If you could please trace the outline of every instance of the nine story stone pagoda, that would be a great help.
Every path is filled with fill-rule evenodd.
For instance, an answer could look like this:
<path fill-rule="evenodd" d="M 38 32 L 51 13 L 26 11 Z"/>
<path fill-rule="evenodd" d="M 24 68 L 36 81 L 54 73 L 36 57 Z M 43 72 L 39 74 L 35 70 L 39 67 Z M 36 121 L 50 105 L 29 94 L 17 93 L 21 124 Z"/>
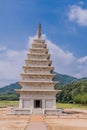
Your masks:
<path fill-rule="evenodd" d="M 37 113 L 56 113 L 60 111 L 57 109 L 56 108 L 56 94 L 60 92 L 60 90 L 55 90 L 54 88 L 57 83 L 58 85 L 58 82 L 53 81 L 53 80 L 56 75 L 53 73 L 54 67 L 51 66 L 52 62 L 52 61 L 50 58 L 49 50 L 47 49 L 47 45 L 43 39 L 41 37 L 41 26 L 39 23 L 38 30 L 38 38 L 36 39 L 34 39 L 32 46 L 30 49 L 29 53 L 27 54 L 28 56 L 27 60 L 25 60 L 27 65 L 23 66 L 24 73 L 21 74 L 23 81 L 19 82 L 22 87 L 22 89 L 17 89 L 16 92 L 20 94 L 19 108 L 15 109 L 15 114 L 31 114 L 36 112 Z"/>

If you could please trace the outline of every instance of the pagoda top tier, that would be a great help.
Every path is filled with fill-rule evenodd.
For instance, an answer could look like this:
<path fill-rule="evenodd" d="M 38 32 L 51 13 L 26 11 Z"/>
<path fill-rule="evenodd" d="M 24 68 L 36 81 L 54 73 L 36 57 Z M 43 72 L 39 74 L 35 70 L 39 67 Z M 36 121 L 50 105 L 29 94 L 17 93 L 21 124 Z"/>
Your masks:
<path fill-rule="evenodd" d="M 40 25 L 39 23 L 38 28 L 37 38 L 34 39 L 34 43 L 32 44 L 37 44 L 38 43 L 42 44 L 45 43 L 45 40 L 41 38 L 41 23 Z"/>

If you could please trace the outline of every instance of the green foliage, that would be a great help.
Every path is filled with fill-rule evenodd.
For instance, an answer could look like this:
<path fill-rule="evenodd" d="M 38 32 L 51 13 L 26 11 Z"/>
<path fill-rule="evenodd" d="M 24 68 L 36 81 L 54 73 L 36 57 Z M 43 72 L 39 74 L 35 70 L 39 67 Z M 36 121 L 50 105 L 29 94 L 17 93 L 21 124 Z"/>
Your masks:
<path fill-rule="evenodd" d="M 15 94 L 3 94 L 5 95 L 1 94 L 0 95 L 0 100 L 18 100 L 19 99 L 19 95 L 14 93 Z"/>
<path fill-rule="evenodd" d="M 0 107 L 17 107 L 18 105 L 18 101 L 11 101 L 3 100 L 1 101 L 0 102 Z"/>
<path fill-rule="evenodd" d="M 64 103 L 76 103 L 87 104 L 87 80 L 82 80 L 84 81 L 74 82 L 70 84 L 65 85 L 62 87 L 62 91 L 57 95 L 57 101 Z"/>
<path fill-rule="evenodd" d="M 87 105 L 77 104 L 65 103 L 59 103 L 59 102 L 56 104 L 57 108 L 76 108 L 83 109 L 87 109 Z"/>
<path fill-rule="evenodd" d="M 80 93 L 76 95 L 73 99 L 76 103 L 78 103 L 87 104 L 87 93 L 81 93 L 83 94 Z"/>

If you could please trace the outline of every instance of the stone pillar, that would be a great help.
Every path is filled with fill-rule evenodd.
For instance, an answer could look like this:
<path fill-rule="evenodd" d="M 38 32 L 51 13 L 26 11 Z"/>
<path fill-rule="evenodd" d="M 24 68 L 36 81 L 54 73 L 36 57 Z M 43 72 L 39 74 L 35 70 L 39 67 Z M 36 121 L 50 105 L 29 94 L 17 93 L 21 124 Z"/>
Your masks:
<path fill-rule="evenodd" d="M 42 99 L 42 108 L 45 108 L 45 99 Z"/>
<path fill-rule="evenodd" d="M 19 108 L 22 108 L 23 106 L 23 100 L 24 99 L 20 98 L 19 103 Z"/>
<path fill-rule="evenodd" d="M 31 99 L 31 108 L 34 108 L 34 101 L 35 100 Z"/>
<path fill-rule="evenodd" d="M 56 99 L 53 99 L 53 108 L 56 109 Z"/>

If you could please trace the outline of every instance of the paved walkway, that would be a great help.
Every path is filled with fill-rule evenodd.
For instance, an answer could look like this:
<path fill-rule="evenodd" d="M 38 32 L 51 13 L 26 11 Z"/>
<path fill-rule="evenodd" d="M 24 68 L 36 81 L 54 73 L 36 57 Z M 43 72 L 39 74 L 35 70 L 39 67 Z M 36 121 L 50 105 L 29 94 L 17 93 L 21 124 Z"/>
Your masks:
<path fill-rule="evenodd" d="M 32 115 L 31 118 L 31 120 L 29 124 L 26 129 L 27 130 L 47 130 L 46 125 L 45 123 L 42 115 Z"/>

